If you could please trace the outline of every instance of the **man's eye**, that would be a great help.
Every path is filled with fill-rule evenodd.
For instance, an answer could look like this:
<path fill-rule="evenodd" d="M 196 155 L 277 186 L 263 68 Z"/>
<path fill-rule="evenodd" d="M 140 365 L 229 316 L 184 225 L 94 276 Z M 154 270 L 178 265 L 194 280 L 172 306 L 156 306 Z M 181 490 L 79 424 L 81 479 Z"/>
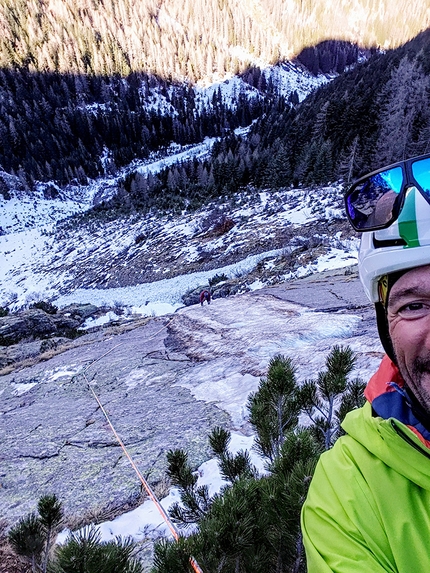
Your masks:
<path fill-rule="evenodd" d="M 405 316 L 421 316 L 430 312 L 430 306 L 421 302 L 414 302 L 403 306 L 399 309 L 398 314 Z"/>
<path fill-rule="evenodd" d="M 424 307 L 423 303 L 411 303 L 407 305 L 401 309 L 413 311 L 420 310 Z"/>

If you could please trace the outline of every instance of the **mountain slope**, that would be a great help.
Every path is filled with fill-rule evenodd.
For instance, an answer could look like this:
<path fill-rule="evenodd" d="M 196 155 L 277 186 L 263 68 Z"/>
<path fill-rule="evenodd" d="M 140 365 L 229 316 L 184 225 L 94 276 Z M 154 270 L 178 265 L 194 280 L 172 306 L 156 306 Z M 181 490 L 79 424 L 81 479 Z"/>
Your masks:
<path fill-rule="evenodd" d="M 313 46 L 326 39 L 341 39 L 367 46 L 394 47 L 410 39 L 430 24 L 428 9 L 425 2 L 414 0 L 408 3 L 408 10 L 399 12 L 396 0 L 361 0 L 317 3 L 307 0 L 276 1 L 272 0 L 184 0 L 179 3 L 174 0 L 119 0 L 115 2 L 83 0 L 76 2 L 65 0 L 3 0 L 0 4 L 0 66 L 26 66 L 32 71 L 54 71 L 64 73 L 105 75 L 119 74 L 125 76 L 132 72 L 143 72 L 156 74 L 163 78 L 197 80 L 205 77 L 212 81 L 224 77 L 226 72 L 236 73 L 251 65 L 264 65 L 295 56 L 305 47 Z"/>
<path fill-rule="evenodd" d="M 294 96 L 295 101 L 301 101 L 313 88 L 328 80 L 324 76 L 314 77 L 302 66 L 285 63 L 272 68 L 249 70 L 246 75 L 204 89 L 187 83 L 173 84 L 147 74 L 132 74 L 126 78 L 30 72 L 26 69 L 0 70 L 0 164 L 4 170 L 19 177 L 23 185 L 31 188 L 35 181 L 54 181 L 63 186 L 69 183 L 85 184 L 88 178 L 111 174 L 135 160 L 148 158 L 152 152 L 166 149 L 172 142 L 182 145 L 200 142 L 206 137 L 221 136 L 240 126 L 246 126 L 266 111 L 278 99 L 284 103 Z"/>
<path fill-rule="evenodd" d="M 176 306 L 183 304 L 182 297 L 190 286 L 197 287 L 218 273 L 227 274 L 230 279 L 236 279 L 236 292 L 248 290 L 256 280 L 261 284 L 273 284 L 298 275 L 328 268 L 336 261 L 339 267 L 355 264 L 356 241 L 343 216 L 340 187 L 320 188 L 318 201 L 313 200 L 309 189 L 284 190 L 277 192 L 257 192 L 235 195 L 227 202 L 214 202 L 197 211 L 176 216 L 155 214 L 142 217 L 136 215 L 110 220 L 85 216 L 64 221 L 56 226 L 40 227 L 1 236 L 0 247 L 3 257 L 0 279 L 0 306 L 19 308 L 40 299 L 56 300 L 61 295 L 69 295 L 59 301 L 63 305 L 84 295 L 75 289 L 84 289 L 91 302 L 115 306 L 115 300 L 129 307 L 142 307 L 141 313 L 151 312 L 151 306 L 144 310 L 145 302 L 165 301 Z M 189 286 L 175 284 L 175 276 L 196 273 Z M 122 292 L 120 287 L 130 287 L 130 293 Z M 154 283 L 141 289 L 142 283 Z"/>
<path fill-rule="evenodd" d="M 430 30 L 427 30 L 403 46 L 387 52 L 375 54 L 367 60 L 315 91 L 299 104 L 282 108 L 275 104 L 252 125 L 247 138 L 230 136 L 212 155 L 211 160 L 205 164 L 207 172 L 219 165 L 227 164 L 228 172 L 217 182 L 221 187 L 225 180 L 232 181 L 237 188 L 246 185 L 278 187 L 302 184 L 318 185 L 342 179 L 347 183 L 359 175 L 403 158 L 425 153 L 429 150 L 430 132 Z"/>

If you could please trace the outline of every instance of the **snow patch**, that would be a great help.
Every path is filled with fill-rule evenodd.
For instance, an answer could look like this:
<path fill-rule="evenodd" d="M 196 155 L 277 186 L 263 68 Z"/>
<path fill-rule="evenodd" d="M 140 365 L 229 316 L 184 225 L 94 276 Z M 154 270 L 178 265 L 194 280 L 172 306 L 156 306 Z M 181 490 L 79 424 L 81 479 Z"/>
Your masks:
<path fill-rule="evenodd" d="M 12 387 L 14 388 L 13 394 L 17 396 L 23 395 L 24 394 L 28 392 L 32 388 L 37 385 L 37 381 L 32 383 L 12 383 Z"/>

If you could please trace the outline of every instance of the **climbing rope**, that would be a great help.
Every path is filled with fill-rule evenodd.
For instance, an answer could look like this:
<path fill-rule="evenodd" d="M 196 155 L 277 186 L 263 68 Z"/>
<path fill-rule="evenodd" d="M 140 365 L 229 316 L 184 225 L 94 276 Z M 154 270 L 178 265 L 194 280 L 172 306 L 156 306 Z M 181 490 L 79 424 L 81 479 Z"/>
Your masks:
<path fill-rule="evenodd" d="M 124 343 L 120 343 L 109 350 L 88 365 L 83 372 L 79 374 L 83 377 L 86 382 L 89 389 L 101 410 L 105 418 L 115 437 L 138 477 L 148 495 L 155 505 L 176 541 L 178 541 L 180 536 L 178 531 L 147 481 L 141 473 L 115 428 L 99 398 L 90 384 L 86 374 L 89 368 L 123 344 Z M 190 556 L 190 563 L 195 573 L 203 573 L 195 559 Z M 173 318 L 172 318 L 159 330 L 148 338 L 149 341 L 169 325 Z"/>

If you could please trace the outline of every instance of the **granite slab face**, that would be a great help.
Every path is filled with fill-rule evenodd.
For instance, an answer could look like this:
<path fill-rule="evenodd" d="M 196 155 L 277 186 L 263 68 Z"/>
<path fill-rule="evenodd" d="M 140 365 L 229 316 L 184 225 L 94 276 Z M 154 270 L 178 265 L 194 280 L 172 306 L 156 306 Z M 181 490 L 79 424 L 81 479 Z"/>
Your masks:
<path fill-rule="evenodd" d="M 324 366 L 325 358 L 334 344 L 349 344 L 357 355 L 356 374 L 367 379 L 376 368 L 383 354 L 378 338 L 371 305 L 366 301 L 357 277 L 335 272 L 226 298 L 214 299 L 210 306 L 195 305 L 182 308 L 172 315 L 140 321 L 123 329 L 106 328 L 76 340 L 64 351 L 45 357 L 0 377 L 0 514 L 10 525 L 35 508 L 40 495 L 56 493 L 63 502 L 68 522 L 87 521 L 110 512 L 121 513 L 141 499 L 141 484 L 116 440 L 89 387 L 93 389 L 143 475 L 155 486 L 165 478 L 166 453 L 169 449 L 184 448 L 194 468 L 210 457 L 207 436 L 216 425 L 247 434 L 251 432 L 247 419 L 246 396 L 257 389 L 260 378 L 265 376 L 270 358 L 279 353 L 294 357 L 300 379 L 312 377 Z"/>
<path fill-rule="evenodd" d="M 151 319 L 145 326 L 86 345 L 79 345 L 46 361 L 13 373 L 0 377 L 0 508 L 2 517 L 13 523 L 27 512 L 33 511 L 40 495 L 55 492 L 63 502 L 67 514 L 74 517 L 78 514 L 95 515 L 99 512 L 121 507 L 140 497 L 141 484 L 122 451 L 88 387 L 89 383 L 101 401 L 115 427 L 143 475 L 154 484 L 163 479 L 167 449 L 186 448 L 194 465 L 202 463 L 208 456 L 207 434 L 214 425 L 229 425 L 228 415 L 217 407 L 194 399 L 188 390 L 179 387 L 172 391 L 176 371 L 189 369 L 192 363 L 183 355 L 168 354 L 164 344 L 169 318 Z"/>

